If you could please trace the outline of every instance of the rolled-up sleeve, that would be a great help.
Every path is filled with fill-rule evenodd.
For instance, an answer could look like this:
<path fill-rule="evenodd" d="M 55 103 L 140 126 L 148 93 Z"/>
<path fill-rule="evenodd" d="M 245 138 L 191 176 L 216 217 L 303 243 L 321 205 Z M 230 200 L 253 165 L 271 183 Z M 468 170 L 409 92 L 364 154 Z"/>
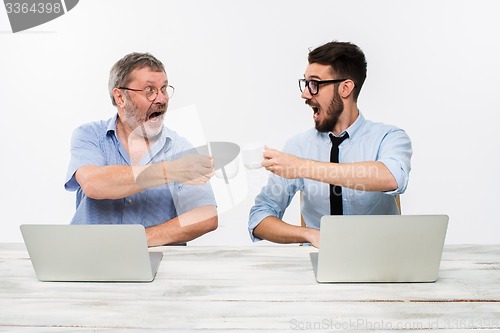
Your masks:
<path fill-rule="evenodd" d="M 386 194 L 400 194 L 404 193 L 407 187 L 409 179 L 409 175 L 411 168 L 411 164 L 412 148 L 410 139 L 405 131 L 398 129 L 387 133 L 387 134 L 382 141 L 380 148 L 378 161 L 382 162 L 389 170 L 395 179 L 398 185 L 397 190 L 386 192 Z"/>
<path fill-rule="evenodd" d="M 269 216 L 273 216 L 281 219 L 299 187 L 300 180 L 295 179 L 295 180 L 286 179 L 273 174 L 272 173 L 269 177 L 268 183 L 261 191 L 255 200 L 255 205 L 250 209 L 249 217 L 248 230 L 251 238 L 254 242 L 262 240 L 253 235 L 253 231 L 258 224 L 264 219 Z"/>
<path fill-rule="evenodd" d="M 79 168 L 86 165 L 94 165 L 101 166 L 105 165 L 106 161 L 105 157 L 100 149 L 98 136 L 87 128 L 79 127 L 73 133 L 71 140 L 71 147 L 70 151 L 71 155 L 64 186 L 67 191 L 76 191 L 79 187 L 74 175 Z"/>

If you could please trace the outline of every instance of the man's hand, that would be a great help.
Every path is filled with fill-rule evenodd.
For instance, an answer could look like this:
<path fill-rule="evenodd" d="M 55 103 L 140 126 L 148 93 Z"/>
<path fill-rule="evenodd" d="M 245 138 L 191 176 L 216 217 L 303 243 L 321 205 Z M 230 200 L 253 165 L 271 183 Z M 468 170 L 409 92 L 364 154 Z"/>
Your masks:
<path fill-rule="evenodd" d="M 264 154 L 263 154 L 265 159 L 262 163 L 262 166 L 267 170 L 275 174 L 288 179 L 301 178 L 301 172 L 305 171 L 306 165 L 306 160 L 297 157 L 293 155 L 282 152 L 271 148 L 265 147 Z"/>
<path fill-rule="evenodd" d="M 164 162 L 164 171 L 168 181 L 174 181 L 190 185 L 203 185 L 207 183 L 214 174 L 214 165 L 213 158 L 211 157 L 200 155 L 186 155 L 178 159 L 170 162 Z"/>
<path fill-rule="evenodd" d="M 306 238 L 310 244 L 316 248 L 319 248 L 319 242 L 320 234 L 320 230 L 312 228 L 307 228 L 306 232 L 305 230 Z"/>

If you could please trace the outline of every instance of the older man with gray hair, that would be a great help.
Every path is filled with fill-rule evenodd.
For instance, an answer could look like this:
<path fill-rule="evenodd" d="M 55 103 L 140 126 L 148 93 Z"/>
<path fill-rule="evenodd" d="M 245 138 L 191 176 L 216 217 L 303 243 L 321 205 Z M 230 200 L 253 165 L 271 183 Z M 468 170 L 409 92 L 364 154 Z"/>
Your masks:
<path fill-rule="evenodd" d="M 71 143 L 71 156 L 65 186 L 68 191 L 76 191 L 76 211 L 71 224 L 141 224 L 145 227 L 149 246 L 185 243 L 217 228 L 218 220 L 215 199 L 208 180 L 213 176 L 214 164 L 211 157 L 199 155 L 189 142 L 163 124 L 169 101 L 174 92 L 162 63 L 149 53 L 131 53 L 116 62 L 110 71 L 109 92 L 112 103 L 117 109 L 117 113 L 111 119 L 84 124 L 74 131 Z"/>

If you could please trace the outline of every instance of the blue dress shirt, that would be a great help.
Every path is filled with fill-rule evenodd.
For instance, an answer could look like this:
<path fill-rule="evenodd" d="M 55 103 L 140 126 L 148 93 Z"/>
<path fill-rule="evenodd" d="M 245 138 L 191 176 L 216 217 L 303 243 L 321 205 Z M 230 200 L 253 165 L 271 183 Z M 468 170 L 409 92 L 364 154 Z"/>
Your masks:
<path fill-rule="evenodd" d="M 396 127 L 380 123 L 376 123 L 366 120 L 360 112 L 358 117 L 352 125 L 338 136 L 343 136 L 346 131 L 350 135 L 339 147 L 339 163 L 348 163 L 368 161 L 378 161 L 384 163 L 397 181 L 398 186 L 397 190 L 386 192 L 373 192 L 365 191 L 361 188 L 351 189 L 342 187 L 343 209 L 344 215 L 388 215 L 399 214 L 394 195 L 404 193 L 407 187 L 411 165 L 412 148 L 410 139 L 404 131 Z M 255 199 L 255 204 L 250 210 L 248 227 L 250 235 L 253 241 L 261 240 L 253 235 L 254 228 L 266 217 L 273 216 L 282 219 L 285 211 L 297 191 L 302 191 L 301 212 L 307 226 L 319 229 L 321 217 L 330 213 L 329 184 L 301 178 L 295 179 L 287 179 L 271 174 L 266 185 Z M 301 158 L 325 162 L 330 162 L 330 152 L 332 144 L 328 133 L 320 133 L 315 128 L 292 137 L 286 144 L 283 151 Z"/>
<path fill-rule="evenodd" d="M 160 224 L 199 206 L 210 205 L 216 206 L 215 199 L 210 184 L 199 186 L 191 186 L 173 182 L 160 186 L 148 189 L 124 198 L 96 200 L 86 196 L 75 178 L 75 172 L 81 167 L 87 165 L 105 166 L 112 165 L 131 165 L 130 157 L 117 136 L 116 131 L 117 114 L 107 121 L 98 121 L 83 125 L 76 129 L 73 134 L 71 144 L 71 157 L 66 178 L 65 189 L 69 191 L 76 191 L 76 211 L 71 223 L 76 224 L 141 224 L 147 227 Z M 140 165 L 145 165 L 163 161 L 169 161 L 179 158 L 183 152 L 189 151 L 193 147 L 187 140 L 168 128 L 164 127 L 158 140 L 151 146 L 150 153 L 141 161 Z"/>

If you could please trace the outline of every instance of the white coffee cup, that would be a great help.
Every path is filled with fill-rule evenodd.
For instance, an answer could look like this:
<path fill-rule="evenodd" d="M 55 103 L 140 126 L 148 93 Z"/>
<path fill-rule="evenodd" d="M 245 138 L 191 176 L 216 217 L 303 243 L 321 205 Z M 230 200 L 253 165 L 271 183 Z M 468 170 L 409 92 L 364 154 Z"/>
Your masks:
<path fill-rule="evenodd" d="M 241 146 L 241 152 L 243 160 L 243 163 L 247 169 L 257 169 L 262 167 L 261 163 L 264 161 L 263 153 L 264 151 L 264 145 L 260 143 L 249 143 Z"/>

